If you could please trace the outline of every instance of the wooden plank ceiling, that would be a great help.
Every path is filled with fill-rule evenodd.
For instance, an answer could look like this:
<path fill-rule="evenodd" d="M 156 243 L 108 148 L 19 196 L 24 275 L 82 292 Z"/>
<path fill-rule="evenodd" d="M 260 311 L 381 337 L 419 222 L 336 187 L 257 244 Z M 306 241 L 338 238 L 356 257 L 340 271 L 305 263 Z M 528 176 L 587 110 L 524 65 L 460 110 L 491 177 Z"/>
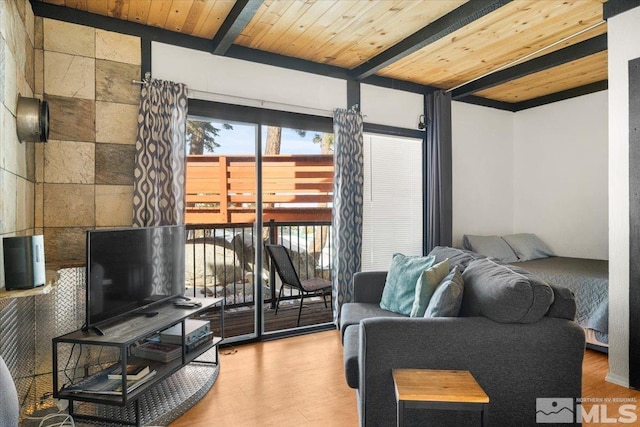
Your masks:
<path fill-rule="evenodd" d="M 212 52 L 223 55 L 228 47 L 234 45 L 307 61 L 342 68 L 358 79 L 376 75 L 452 91 L 455 99 L 470 95 L 511 104 L 523 102 L 607 80 L 606 24 L 603 20 L 603 0 L 493 0 L 372 0 L 174 0 L 32 0 L 142 24 L 212 41 Z"/>

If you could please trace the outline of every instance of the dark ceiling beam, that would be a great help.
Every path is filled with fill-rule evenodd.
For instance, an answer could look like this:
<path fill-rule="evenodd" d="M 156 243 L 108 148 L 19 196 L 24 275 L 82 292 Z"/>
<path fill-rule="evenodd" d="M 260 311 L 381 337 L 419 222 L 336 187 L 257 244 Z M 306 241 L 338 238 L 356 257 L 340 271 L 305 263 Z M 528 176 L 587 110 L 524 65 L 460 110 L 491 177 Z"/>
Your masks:
<path fill-rule="evenodd" d="M 603 4 L 603 19 L 607 20 L 612 17 L 625 12 L 632 9 L 640 6 L 640 0 L 609 0 Z"/>
<path fill-rule="evenodd" d="M 335 78 L 346 80 L 353 80 L 350 75 L 348 69 L 331 65 L 318 63 L 310 61 L 259 50 L 233 44 L 224 56 L 228 57 L 268 65 Z M 427 90 L 436 90 L 436 88 L 417 84 L 412 82 L 373 75 L 359 82 L 376 86 L 423 94 Z"/>
<path fill-rule="evenodd" d="M 452 91 L 452 99 L 457 99 L 525 76 L 539 72 L 600 52 L 607 50 L 607 33 L 600 35 L 531 60 L 491 74 L 464 85 Z"/>
<path fill-rule="evenodd" d="M 349 79 L 348 71 L 347 69 L 326 64 L 322 64 L 302 59 L 282 55 L 238 45 L 232 45 L 224 56 L 237 59 L 299 71 L 323 75 L 329 77 L 343 79 Z"/>
<path fill-rule="evenodd" d="M 457 100 L 455 101 L 463 102 L 469 104 L 477 105 L 501 110 L 515 112 L 515 104 L 511 103 L 484 98 L 470 95 Z"/>
<path fill-rule="evenodd" d="M 466 3 L 409 36 L 395 45 L 353 69 L 351 73 L 354 79 L 361 80 L 365 78 L 434 42 L 509 3 L 512 0 L 474 0 Z"/>
<path fill-rule="evenodd" d="M 216 34 L 212 40 L 212 53 L 218 55 L 225 55 L 227 51 L 246 26 L 251 20 L 263 2 L 262 0 L 237 0 Z"/>
<path fill-rule="evenodd" d="M 513 111 L 520 111 L 526 109 L 540 106 L 553 103 L 560 101 L 601 91 L 608 89 L 608 79 L 600 81 L 555 93 L 524 101 L 513 104 Z"/>

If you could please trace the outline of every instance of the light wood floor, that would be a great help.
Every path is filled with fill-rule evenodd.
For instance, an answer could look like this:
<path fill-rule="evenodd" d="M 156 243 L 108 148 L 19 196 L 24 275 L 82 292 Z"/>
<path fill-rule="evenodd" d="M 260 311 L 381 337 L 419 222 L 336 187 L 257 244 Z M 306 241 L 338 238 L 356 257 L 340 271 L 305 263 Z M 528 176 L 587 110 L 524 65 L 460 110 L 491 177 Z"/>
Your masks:
<path fill-rule="evenodd" d="M 221 349 L 221 369 L 219 377 L 210 391 L 198 404 L 173 423 L 170 427 L 241 426 L 279 426 L 357 426 L 356 392 L 346 385 L 343 371 L 342 352 L 338 331 L 327 331 L 290 338 L 239 346 L 232 350 Z M 632 425 L 640 425 L 640 392 L 615 385 L 604 380 L 608 370 L 607 355 L 587 349 L 583 369 L 583 397 L 602 399 L 629 398 L 638 400 L 638 422 Z M 618 403 L 607 402 L 608 417 L 618 417 Z M 592 426 L 601 424 L 583 423 Z M 612 424 L 603 422 L 603 427 Z M 585 404 L 588 411 L 591 404 Z"/>

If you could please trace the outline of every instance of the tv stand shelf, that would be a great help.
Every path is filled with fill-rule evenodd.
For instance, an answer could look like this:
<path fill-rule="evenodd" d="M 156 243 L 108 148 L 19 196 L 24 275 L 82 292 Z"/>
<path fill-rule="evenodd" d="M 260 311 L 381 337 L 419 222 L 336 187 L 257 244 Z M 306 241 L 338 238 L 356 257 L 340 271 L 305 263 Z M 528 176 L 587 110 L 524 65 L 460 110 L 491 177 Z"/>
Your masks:
<path fill-rule="evenodd" d="M 82 401 L 102 404 L 124 406 L 131 402 L 135 403 L 136 421 L 128 424 L 139 425 L 140 417 L 137 399 L 148 390 L 209 350 L 215 349 L 215 360 L 209 363 L 219 364 L 217 348 L 223 340 L 224 316 L 224 298 L 201 298 L 196 300 L 202 304 L 198 307 L 178 307 L 169 302 L 150 308 L 154 313 L 153 317 L 140 316 L 120 318 L 113 322 L 99 325 L 102 336 L 93 329 L 78 330 L 53 339 L 53 393 L 55 398 L 69 400 L 69 413 L 78 418 L 82 418 L 82 414 L 74 413 L 74 401 Z M 137 388 L 129 392 L 125 390 L 118 394 L 102 394 L 91 392 L 79 392 L 66 389 L 70 380 L 75 383 L 102 370 L 118 362 L 123 370 L 127 364 L 144 365 L 156 373 Z M 132 354 L 131 348 L 173 326 L 182 323 L 182 355 L 173 360 L 164 362 L 139 357 Z M 190 318 L 197 318 L 214 309 L 221 310 L 219 335 L 187 352 L 185 331 L 185 321 Z M 82 347 L 78 350 L 73 350 L 78 346 Z"/>

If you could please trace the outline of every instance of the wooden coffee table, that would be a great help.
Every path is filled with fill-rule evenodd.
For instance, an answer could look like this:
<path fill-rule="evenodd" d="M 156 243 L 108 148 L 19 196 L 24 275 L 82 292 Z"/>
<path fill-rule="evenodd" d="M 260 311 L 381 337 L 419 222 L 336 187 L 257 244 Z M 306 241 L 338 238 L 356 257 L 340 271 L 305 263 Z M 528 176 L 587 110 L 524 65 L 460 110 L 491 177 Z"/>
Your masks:
<path fill-rule="evenodd" d="M 422 409 L 465 410 L 477 411 L 481 412 L 481 425 L 485 427 L 488 425 L 488 410 L 489 398 L 469 371 L 457 370 L 402 369 L 393 369 L 393 375 L 397 405 L 397 427 L 403 426 L 404 410 L 412 408 Z"/>

